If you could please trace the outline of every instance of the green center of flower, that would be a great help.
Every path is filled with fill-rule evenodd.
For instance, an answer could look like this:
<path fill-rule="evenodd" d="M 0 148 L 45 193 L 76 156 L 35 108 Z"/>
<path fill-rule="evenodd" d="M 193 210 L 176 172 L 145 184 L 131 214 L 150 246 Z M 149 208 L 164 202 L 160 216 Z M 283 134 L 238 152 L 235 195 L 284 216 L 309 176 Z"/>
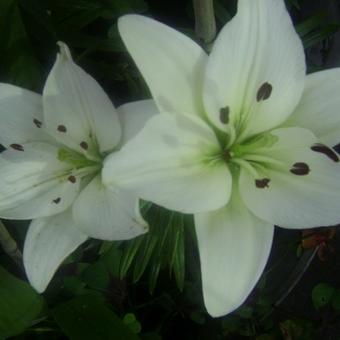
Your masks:
<path fill-rule="evenodd" d="M 88 159 L 85 155 L 77 152 L 73 150 L 66 148 L 60 148 L 58 151 L 58 159 L 62 162 L 66 163 L 70 166 L 70 170 L 67 174 L 67 178 L 71 183 L 75 183 L 79 179 L 89 176 L 92 177 L 101 171 L 102 167 L 103 159 L 97 160 Z"/>
<path fill-rule="evenodd" d="M 101 165 L 101 162 L 88 159 L 82 154 L 67 148 L 62 148 L 58 150 L 58 159 L 63 162 L 67 163 L 70 165 L 75 169 L 79 169 L 87 167 L 97 166 Z"/>

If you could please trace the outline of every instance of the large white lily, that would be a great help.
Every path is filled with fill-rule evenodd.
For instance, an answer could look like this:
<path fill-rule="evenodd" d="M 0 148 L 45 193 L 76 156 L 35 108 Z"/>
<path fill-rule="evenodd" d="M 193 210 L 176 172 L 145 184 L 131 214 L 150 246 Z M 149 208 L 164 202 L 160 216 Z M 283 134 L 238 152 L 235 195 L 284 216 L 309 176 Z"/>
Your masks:
<path fill-rule="evenodd" d="M 69 254 L 89 237 L 107 240 L 123 240 L 133 238 L 147 231 L 147 225 L 139 212 L 138 201 L 135 196 L 115 187 L 110 190 L 102 184 L 101 175 L 103 161 L 109 152 L 114 152 L 140 129 L 148 117 L 155 109 L 151 101 L 146 101 L 127 104 L 115 110 L 110 100 L 96 81 L 75 64 L 66 45 L 60 42 L 60 52 L 46 82 L 42 96 L 8 84 L 0 84 L 0 141 L 7 149 L 0 154 L 0 217 L 7 219 L 33 219 L 29 227 L 24 246 L 24 263 L 27 275 L 33 287 L 40 292 L 44 291 L 54 273 L 60 264 Z"/>
<path fill-rule="evenodd" d="M 275 224 L 287 228 L 304 228 L 340 223 L 340 170 L 338 155 L 326 145 L 333 146 L 340 141 L 340 69 L 317 73 L 306 77 L 303 47 L 295 31 L 283 0 L 239 0 L 237 15 L 222 29 L 209 56 L 194 42 L 182 34 L 154 20 L 134 15 L 122 17 L 118 23 L 122 38 L 149 86 L 161 114 L 152 118 L 138 135 L 126 144 L 120 152 L 108 158 L 103 171 L 103 182 L 133 190 L 142 198 L 184 213 L 194 213 L 200 258 L 204 299 L 207 310 L 213 316 L 221 316 L 234 310 L 247 298 L 263 271 L 270 252 Z"/>

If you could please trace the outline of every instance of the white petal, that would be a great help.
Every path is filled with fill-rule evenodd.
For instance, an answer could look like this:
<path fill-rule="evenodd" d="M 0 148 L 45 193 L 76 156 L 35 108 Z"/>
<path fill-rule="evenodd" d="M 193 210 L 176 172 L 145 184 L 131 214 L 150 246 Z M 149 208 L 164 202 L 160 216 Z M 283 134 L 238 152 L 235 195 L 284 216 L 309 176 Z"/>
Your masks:
<path fill-rule="evenodd" d="M 130 194 L 118 189 L 114 190 L 110 190 L 102 184 L 100 175 L 98 175 L 84 188 L 79 196 L 76 200 L 73 207 L 73 215 L 76 222 L 81 231 L 87 235 L 94 238 L 106 240 L 125 240 L 133 238 L 147 232 L 148 228 L 147 224 L 143 219 L 139 212 L 138 199 Z"/>
<path fill-rule="evenodd" d="M 340 223 L 340 211 L 339 207 L 340 197 L 340 164 L 336 154 L 330 149 L 326 149 L 331 154 L 331 158 L 324 153 L 311 150 L 318 141 L 314 135 L 307 130 L 299 128 L 286 128 L 272 131 L 273 134 L 279 137 L 279 141 L 272 148 L 260 151 L 260 155 L 274 160 L 279 163 L 257 169 L 259 173 L 258 178 L 242 169 L 240 179 L 240 191 L 243 199 L 250 210 L 260 218 L 282 227 L 291 228 L 307 228 L 332 225 Z M 255 181 L 265 179 L 270 179 L 267 187 L 258 187 Z M 308 166 L 307 170 L 302 168 Z"/>
<path fill-rule="evenodd" d="M 274 226 L 259 219 L 250 212 L 238 198 L 233 196 L 228 206 L 217 211 L 195 215 L 195 222 L 200 258 L 204 301 L 209 314 L 214 317 L 221 316 L 231 312 L 240 306 L 251 292 L 263 271 L 270 252 L 273 236 Z"/>
<path fill-rule="evenodd" d="M 61 212 L 71 205 L 77 195 L 79 188 L 79 181 L 73 183 L 68 180 L 68 173 L 70 169 L 67 164 L 60 162 L 57 158 L 58 149 L 54 146 L 47 144 L 35 143 L 21 144 L 23 151 L 8 149 L 0 154 L 0 167 L 1 171 L 0 182 L 0 217 L 10 219 L 29 219 L 52 215 Z"/>
<path fill-rule="evenodd" d="M 34 141 L 46 141 L 53 140 L 44 132 L 41 96 L 33 92 L 8 84 L 4 84 L 0 83 L 0 143 L 6 147 L 12 144 L 23 143 Z"/>
<path fill-rule="evenodd" d="M 121 122 L 122 130 L 122 137 L 121 144 L 124 145 L 129 140 L 136 136 L 139 131 L 143 128 L 148 120 L 153 116 L 159 113 L 159 111 L 154 101 L 152 100 L 143 100 L 125 104 L 117 108 L 117 112 Z"/>
<path fill-rule="evenodd" d="M 86 241 L 87 237 L 75 228 L 70 209 L 66 212 L 50 217 L 36 219 L 32 221 L 28 230 L 25 241 L 23 254 L 25 271 L 32 286 L 40 293 L 44 291 L 54 274 L 65 258 L 77 248 L 81 244 Z"/>
<path fill-rule="evenodd" d="M 334 146 L 340 143 L 340 97 L 339 93 L 340 87 L 340 68 L 318 72 L 307 76 L 305 89 L 300 102 L 294 113 L 289 118 L 285 125 L 286 126 L 295 126 L 309 129 L 323 142 L 330 146 Z"/>
<path fill-rule="evenodd" d="M 47 127 L 52 135 L 62 143 L 80 152 L 84 152 L 80 145 L 81 142 L 86 142 L 89 147 L 89 151 L 98 144 L 101 152 L 107 151 L 112 149 L 119 143 L 121 136 L 121 130 L 119 120 L 114 107 L 108 97 L 100 86 L 90 75 L 85 72 L 73 62 L 70 52 L 65 44 L 59 43 L 61 52 L 57 55 L 57 59 L 48 77 L 43 93 L 43 98 L 44 116 Z"/>
<path fill-rule="evenodd" d="M 167 208 L 187 213 L 208 211 L 219 208 L 228 202 L 231 189 L 231 176 L 226 165 L 222 160 L 215 159 L 221 155 L 220 147 L 213 131 L 201 120 L 193 116 L 160 114 L 150 119 L 142 131 L 119 151 L 109 156 L 104 164 L 103 175 L 104 183 L 115 186 L 117 185 L 135 192 L 138 197 L 154 202 Z"/>
<path fill-rule="evenodd" d="M 216 41 L 208 61 L 204 93 L 204 101 L 207 112 L 212 121 L 221 129 L 225 129 L 225 125 L 220 121 L 220 108 L 229 107 L 230 121 L 244 138 L 274 127 L 285 120 L 293 111 L 300 99 L 304 87 L 305 71 L 304 51 L 300 40 L 295 31 L 283 0 L 239 0 L 238 5 L 238 11 L 235 17 L 223 28 Z M 269 90 L 259 93 L 260 88 L 267 83 L 272 86 L 271 95 Z M 263 98 L 270 94 L 267 100 L 258 100 L 258 96 Z"/>
<path fill-rule="evenodd" d="M 157 104 L 161 111 L 172 112 L 178 112 L 197 115 L 203 113 L 202 106 L 202 95 L 203 77 L 207 56 L 200 46 L 184 35 L 157 21 L 144 17 L 136 15 L 127 15 L 120 18 L 118 22 L 118 26 L 120 34 L 128 50 L 145 79 Z"/>

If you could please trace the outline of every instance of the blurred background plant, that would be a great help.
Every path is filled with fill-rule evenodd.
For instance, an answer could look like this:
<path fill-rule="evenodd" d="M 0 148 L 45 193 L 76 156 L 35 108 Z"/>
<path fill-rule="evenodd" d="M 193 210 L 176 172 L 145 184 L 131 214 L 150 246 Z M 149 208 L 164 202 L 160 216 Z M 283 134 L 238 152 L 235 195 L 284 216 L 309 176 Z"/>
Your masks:
<path fill-rule="evenodd" d="M 171 212 L 143 201 L 143 214 L 150 224 L 150 233 L 127 242 L 102 242 L 91 239 L 67 259 L 44 294 L 39 297 L 28 284 L 20 262 L 20 254 L 28 223 L 21 221 L 4 221 L 0 241 L 0 339 L 145 339 L 149 340 L 170 339 L 248 339 L 267 340 L 340 339 L 340 308 L 339 239 L 336 228 L 300 232 L 277 230 L 270 260 L 258 285 L 245 304 L 232 314 L 222 318 L 213 319 L 205 312 L 201 292 L 199 263 L 192 217 Z M 195 35 L 194 9 L 191 0 L 166 1 L 148 0 L 0 0 L 0 81 L 17 85 L 41 93 L 44 81 L 54 61 L 57 50 L 56 41 L 64 41 L 69 45 L 78 64 L 99 81 L 116 105 L 149 97 L 148 89 L 120 40 L 116 26 L 118 17 L 127 13 L 138 13 L 151 16 L 185 33 L 207 47 Z M 306 50 L 308 73 L 340 65 L 340 0 L 288 0 L 287 5 Z M 214 0 L 217 31 L 235 14 L 237 0 Z"/>

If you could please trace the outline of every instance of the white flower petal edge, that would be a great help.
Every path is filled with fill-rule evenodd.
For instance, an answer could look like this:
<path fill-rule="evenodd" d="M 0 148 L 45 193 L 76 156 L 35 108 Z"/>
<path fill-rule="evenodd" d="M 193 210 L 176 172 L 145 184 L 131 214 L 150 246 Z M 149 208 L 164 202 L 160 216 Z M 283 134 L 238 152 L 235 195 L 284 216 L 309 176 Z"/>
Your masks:
<path fill-rule="evenodd" d="M 195 225 L 200 256 L 203 292 L 206 309 L 211 316 L 218 317 L 233 311 L 243 303 L 256 284 L 263 271 L 270 253 L 274 228 L 272 224 L 261 220 L 254 216 L 244 205 L 237 195 L 233 193 L 231 201 L 226 207 L 213 212 L 195 215 Z"/>
<path fill-rule="evenodd" d="M 120 145 L 124 145 L 125 144 L 134 137 L 140 132 L 150 118 L 157 114 L 159 114 L 159 110 L 155 104 L 154 100 L 141 100 L 143 101 L 138 101 L 124 104 L 117 108 L 117 113 L 120 119 L 121 124 L 122 128 L 122 137 Z"/>
<path fill-rule="evenodd" d="M 0 217 L 10 219 L 29 219 L 53 215 L 61 212 L 70 206 L 73 202 L 79 191 L 79 182 L 73 183 L 68 180 L 67 172 L 71 169 L 67 164 L 60 162 L 57 158 L 58 151 L 57 147 L 43 143 L 34 142 L 32 143 L 22 144 L 19 149 L 10 148 L 1 153 L 0 158 L 0 167 L 1 171 L 0 182 Z"/>
<path fill-rule="evenodd" d="M 23 254 L 25 271 L 32 286 L 40 293 L 44 291 L 57 269 L 66 257 L 70 254 L 80 245 L 87 240 L 87 236 L 83 234 L 74 226 L 71 211 L 68 210 L 60 214 L 45 218 L 40 218 L 32 221 L 27 233 L 25 241 Z"/>
<path fill-rule="evenodd" d="M 116 190 L 110 189 L 104 186 L 98 174 L 82 191 L 76 200 L 73 206 L 73 214 L 75 223 L 83 233 L 91 237 L 104 240 L 127 240 L 143 234 L 148 231 L 148 225 L 143 219 L 139 211 L 139 201 L 136 197 L 125 191 L 117 189 Z"/>
<path fill-rule="evenodd" d="M 54 65 L 48 77 L 44 88 L 43 95 L 44 120 L 50 134 L 55 137 L 58 141 L 75 150 L 81 153 L 92 153 L 98 146 L 100 152 L 110 151 L 119 143 L 121 136 L 121 129 L 119 120 L 114 107 L 106 94 L 96 81 L 73 62 L 69 49 L 65 44 L 59 42 L 60 48 L 60 52 Z M 88 147 L 84 149 L 84 141 Z"/>
<path fill-rule="evenodd" d="M 267 148 L 250 157 L 258 157 L 265 156 L 269 163 L 271 159 L 273 163 L 270 167 L 262 167 L 258 169 L 258 178 L 243 169 L 239 181 L 241 195 L 248 208 L 258 217 L 281 227 L 292 228 L 307 228 L 337 224 L 340 220 L 339 200 L 340 186 L 340 167 L 339 158 L 333 150 L 318 142 L 317 138 L 308 130 L 300 128 L 284 128 L 271 131 L 271 134 L 278 137 L 277 143 L 271 148 Z M 266 181 L 265 187 L 258 184 L 262 182 Z"/>
<path fill-rule="evenodd" d="M 105 185 L 122 186 L 126 189 L 131 190 L 138 196 L 164 206 L 171 209 L 187 213 L 194 213 L 218 209 L 228 202 L 231 190 L 231 175 L 225 163 L 216 161 L 213 155 L 219 151 L 219 144 L 212 130 L 199 119 L 192 116 L 180 115 L 164 115 L 156 116 L 150 119 L 143 130 L 133 139 L 125 145 L 122 150 L 109 156 L 105 163 L 103 171 L 103 180 Z"/>
<path fill-rule="evenodd" d="M 308 75 L 307 75 L 305 88 L 300 102 L 294 113 L 290 116 L 288 120 L 284 125 L 287 126 L 296 126 L 309 129 L 324 143 L 332 147 L 340 143 L 340 115 L 339 111 L 340 105 L 340 97 L 339 93 L 340 89 L 340 68 L 318 72 Z"/>
<path fill-rule="evenodd" d="M 24 89 L 8 84 L 0 83 L 0 118 L 1 122 L 0 127 L 0 143 L 6 148 L 13 144 L 21 144 L 34 141 L 44 141 L 53 142 L 52 138 L 45 133 L 42 124 L 42 99 L 40 95 Z"/>
<path fill-rule="evenodd" d="M 127 15 L 120 18 L 118 22 L 118 26 L 120 34 L 126 46 L 144 77 L 150 89 L 154 99 L 160 110 L 165 112 L 172 111 L 196 115 L 202 112 L 203 107 L 201 95 L 205 67 L 207 56 L 201 47 L 184 35 L 179 33 L 171 28 L 154 20 L 142 16 L 134 15 Z"/>
<path fill-rule="evenodd" d="M 241 131 L 243 139 L 247 137 L 274 127 L 281 123 L 292 113 L 300 98 L 304 87 L 305 75 L 305 59 L 302 44 L 295 31 L 283 1 L 279 0 L 239 0 L 237 15 L 220 32 L 208 59 L 204 90 L 204 101 L 207 113 L 216 126 L 223 130 L 226 126 L 220 120 L 220 109 L 228 107 L 230 123 Z"/>

